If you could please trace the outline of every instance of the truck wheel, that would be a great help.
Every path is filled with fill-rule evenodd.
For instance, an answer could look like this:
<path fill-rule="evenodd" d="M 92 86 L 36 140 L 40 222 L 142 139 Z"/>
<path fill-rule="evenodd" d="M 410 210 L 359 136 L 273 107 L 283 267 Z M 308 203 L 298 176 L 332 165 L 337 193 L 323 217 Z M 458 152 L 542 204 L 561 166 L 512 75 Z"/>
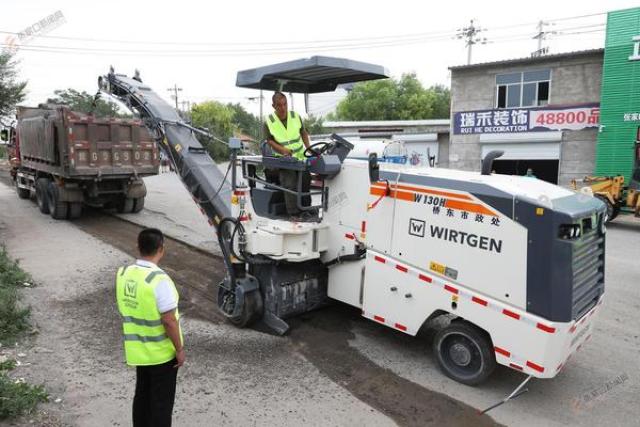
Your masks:
<path fill-rule="evenodd" d="M 38 207 L 41 213 L 45 214 L 49 214 L 49 204 L 48 187 L 49 179 L 45 178 L 39 178 L 36 182 L 36 199 Z"/>
<path fill-rule="evenodd" d="M 243 328 L 249 326 L 261 317 L 263 310 L 263 306 L 262 297 L 259 290 L 247 293 L 244 298 L 244 303 L 241 312 L 236 316 L 231 315 L 235 309 L 236 297 L 234 293 L 227 290 L 219 284 L 218 287 L 218 307 L 224 316 L 235 326 L 239 328 Z"/>
<path fill-rule="evenodd" d="M 80 202 L 71 202 L 73 203 L 69 203 L 69 219 L 77 219 L 81 217 L 82 211 L 82 203 Z"/>
<path fill-rule="evenodd" d="M 116 209 L 118 213 L 131 213 L 134 207 L 134 199 L 132 198 L 122 197 L 117 201 L 116 205 Z"/>
<path fill-rule="evenodd" d="M 145 199 L 144 197 L 139 197 L 141 198 L 135 198 L 132 212 L 135 213 L 139 213 L 144 207 Z"/>
<path fill-rule="evenodd" d="M 461 383 L 468 385 L 477 385 L 486 380 L 495 368 L 496 364 L 494 350 L 490 337 L 485 331 L 466 321 L 452 321 L 449 325 L 438 332 L 434 339 L 433 348 L 434 354 L 442 371 L 449 377 Z"/>
<path fill-rule="evenodd" d="M 49 193 L 49 211 L 52 218 L 59 220 L 66 219 L 68 214 L 69 202 L 61 201 L 59 195 L 59 189 L 55 182 L 51 181 L 48 185 Z"/>
<path fill-rule="evenodd" d="M 30 190 L 22 188 L 18 186 L 18 177 L 16 177 L 15 181 L 15 185 L 17 194 L 20 199 L 26 199 L 30 198 L 30 194 L 31 194 Z"/>

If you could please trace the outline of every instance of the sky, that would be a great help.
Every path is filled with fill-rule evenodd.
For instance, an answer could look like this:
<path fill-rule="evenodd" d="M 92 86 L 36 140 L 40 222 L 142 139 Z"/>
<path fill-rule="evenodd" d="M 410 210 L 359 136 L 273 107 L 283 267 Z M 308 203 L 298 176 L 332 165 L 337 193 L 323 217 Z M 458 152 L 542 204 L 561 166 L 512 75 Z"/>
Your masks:
<path fill-rule="evenodd" d="M 18 43 L 16 57 L 19 61 L 20 78 L 28 81 L 28 95 L 24 105 L 35 105 L 46 100 L 57 89 L 73 88 L 93 93 L 97 90 L 97 78 L 113 66 L 117 72 L 132 75 L 136 68 L 140 70 L 143 81 L 172 104 L 169 88 L 175 85 L 181 88 L 178 100 L 198 103 L 208 100 L 239 103 L 256 115 L 258 111 L 257 90 L 235 88 L 236 73 L 241 70 L 316 55 L 337 56 L 382 65 L 396 78 L 405 73 L 415 72 L 423 85 L 450 84 L 449 66 L 466 64 L 467 58 L 466 43 L 455 35 L 474 20 L 481 42 L 473 46 L 472 63 L 530 56 L 537 48 L 536 34 L 539 20 L 545 21 L 544 31 L 552 32 L 543 44 L 553 53 L 604 47 L 606 12 L 638 6 L 637 0 L 579 1 L 460 1 L 438 2 L 399 0 L 391 2 L 308 1 L 281 4 L 254 0 L 216 2 L 182 0 L 83 2 L 63 0 L 3 0 L 0 28 L 0 48 L 18 33 L 59 11 L 65 17 L 53 26 L 41 28 L 36 36 Z M 315 114 L 330 111 L 340 99 L 333 94 L 311 95 L 308 109 Z M 270 93 L 265 92 L 264 111 L 270 113 Z M 294 108 L 302 110 L 303 99 L 296 96 Z"/>

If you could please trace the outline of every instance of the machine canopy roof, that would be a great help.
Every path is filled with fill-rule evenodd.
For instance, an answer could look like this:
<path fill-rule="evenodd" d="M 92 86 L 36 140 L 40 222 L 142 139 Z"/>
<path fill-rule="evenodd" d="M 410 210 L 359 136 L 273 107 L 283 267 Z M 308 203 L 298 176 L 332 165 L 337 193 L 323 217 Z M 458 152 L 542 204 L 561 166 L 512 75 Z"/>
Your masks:
<path fill-rule="evenodd" d="M 314 93 L 334 91 L 338 85 L 348 83 L 386 78 L 388 77 L 388 71 L 382 66 L 340 58 L 320 56 L 313 57 L 255 68 L 238 72 L 236 84 L 239 87 L 298 93 Z"/>

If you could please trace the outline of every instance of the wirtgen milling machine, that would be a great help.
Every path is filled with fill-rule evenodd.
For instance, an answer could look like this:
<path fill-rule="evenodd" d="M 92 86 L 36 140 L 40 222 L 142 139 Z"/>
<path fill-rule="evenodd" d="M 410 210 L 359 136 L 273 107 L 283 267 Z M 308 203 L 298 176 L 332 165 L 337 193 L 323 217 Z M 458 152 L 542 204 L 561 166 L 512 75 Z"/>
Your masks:
<path fill-rule="evenodd" d="M 142 118 L 173 162 L 185 185 L 217 231 L 228 273 L 218 289 L 218 307 L 232 323 L 243 327 L 258 319 L 282 335 L 289 329 L 284 320 L 336 300 L 360 308 L 364 317 L 413 336 L 428 320 L 445 314 L 453 320 L 436 334 L 433 346 L 438 361 L 445 374 L 465 384 L 476 384 L 487 378 L 497 362 L 529 375 L 544 378 L 554 377 L 574 351 L 589 339 L 604 290 L 605 206 L 599 200 L 538 180 L 489 173 L 494 153 L 485 158 L 482 173 L 382 163 L 372 154 L 368 160 L 348 158 L 353 145 L 337 135 L 306 150 L 307 162 L 285 157 L 259 156 L 236 156 L 240 141 L 231 140 L 232 156 L 230 185 L 194 135 L 207 133 L 186 124 L 180 115 L 137 77 L 131 78 L 112 72 L 100 78 L 100 89 L 123 101 Z M 331 91 L 343 83 L 385 78 L 388 72 L 379 66 L 337 58 L 315 57 L 238 72 L 237 86 L 287 92 L 312 93 Z M 264 177 L 264 170 L 284 169 L 313 174 L 312 206 L 304 206 L 301 178 L 296 192 L 299 207 L 308 212 L 306 221 L 294 221 L 285 214 L 283 192 L 293 192 Z"/>

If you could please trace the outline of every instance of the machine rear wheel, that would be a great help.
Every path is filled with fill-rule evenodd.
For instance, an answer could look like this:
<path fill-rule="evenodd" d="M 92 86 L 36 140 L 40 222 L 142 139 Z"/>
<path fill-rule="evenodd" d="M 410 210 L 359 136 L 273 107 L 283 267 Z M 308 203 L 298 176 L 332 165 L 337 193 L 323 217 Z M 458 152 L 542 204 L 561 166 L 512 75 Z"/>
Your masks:
<path fill-rule="evenodd" d="M 39 178 L 36 182 L 36 201 L 39 209 L 41 213 L 45 214 L 49 214 L 49 202 L 48 187 L 49 179 L 45 178 Z"/>
<path fill-rule="evenodd" d="M 454 321 L 438 332 L 435 337 L 433 345 L 434 354 L 443 372 L 449 377 L 461 383 L 468 385 L 478 385 L 487 379 L 496 366 L 495 355 L 490 337 L 485 331 L 466 321 Z"/>

